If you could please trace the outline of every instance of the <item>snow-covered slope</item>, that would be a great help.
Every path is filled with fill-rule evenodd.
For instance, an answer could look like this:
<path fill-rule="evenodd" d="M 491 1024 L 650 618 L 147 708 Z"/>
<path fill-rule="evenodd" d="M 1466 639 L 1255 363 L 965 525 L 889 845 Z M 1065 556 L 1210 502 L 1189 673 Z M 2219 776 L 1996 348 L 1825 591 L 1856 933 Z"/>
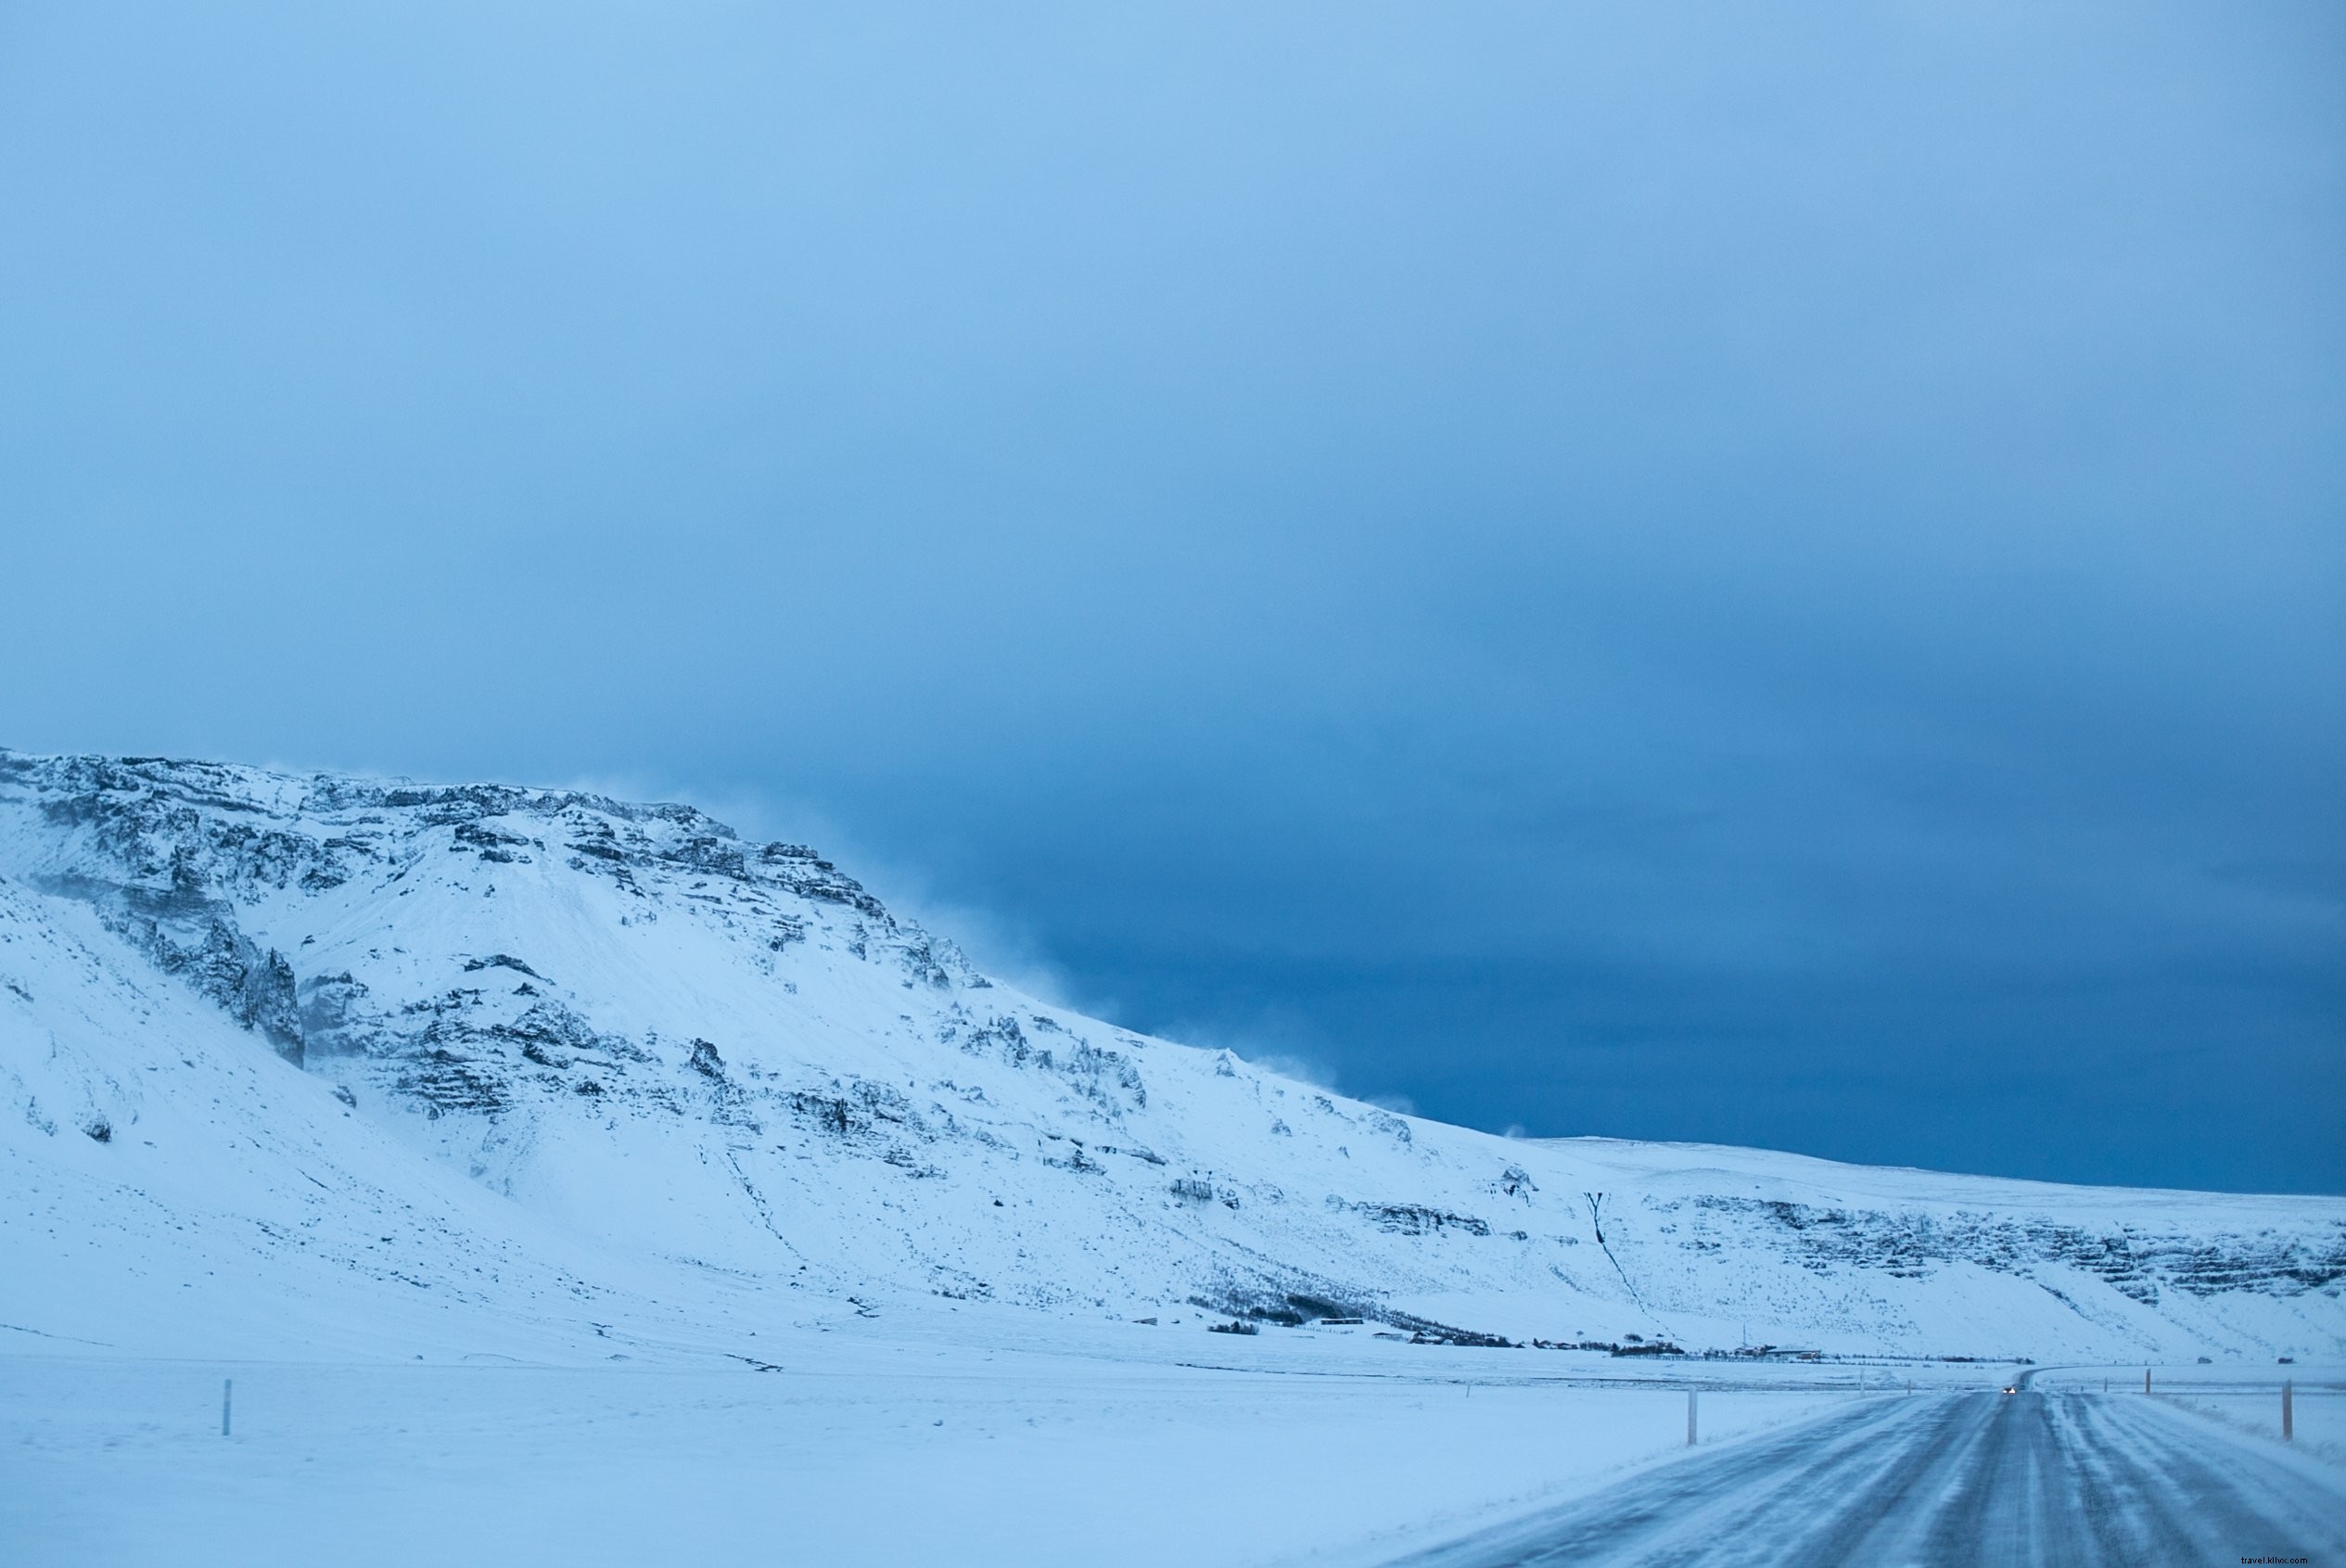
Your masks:
<path fill-rule="evenodd" d="M 85 1299 L 119 1328 L 264 1299 L 318 1324 L 381 1310 L 588 1321 L 618 1293 L 647 1305 L 703 1293 L 996 1302 L 1090 1316 L 1369 1317 L 1430 1335 L 1965 1355 L 2325 1354 L 2346 1352 L 2346 1202 L 2072 1188 L 1855 1167 L 1759 1152 L 1585 1141 L 1514 1141 L 1392 1114 L 1210 1052 L 1141 1037 L 1018 994 L 803 847 L 749 844 L 693 809 L 492 785 L 438 787 L 147 759 L 0 756 L 0 1150 L 6 1184 L 0 1308 L 20 1328 L 70 1335 L 56 1302 Z M 267 1292 L 207 1290 L 224 1272 Z"/>

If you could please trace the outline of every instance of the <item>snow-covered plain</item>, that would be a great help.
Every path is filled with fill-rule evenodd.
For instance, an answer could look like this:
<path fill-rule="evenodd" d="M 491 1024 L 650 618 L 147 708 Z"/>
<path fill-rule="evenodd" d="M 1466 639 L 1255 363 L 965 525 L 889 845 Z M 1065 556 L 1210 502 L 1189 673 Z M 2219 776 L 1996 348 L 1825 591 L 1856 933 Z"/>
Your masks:
<path fill-rule="evenodd" d="M 1216 1052 L 1139 1036 L 1018 994 L 801 847 L 749 845 L 692 809 L 486 785 L 436 788 L 187 763 L 0 756 L 0 1534 L 24 1561 L 419 1560 L 461 1538 L 470 1557 L 616 1562 L 783 1543 L 810 1562 L 1372 1562 L 1441 1529 L 1681 1447 L 1686 1381 L 1702 1381 L 1704 1434 L 1718 1440 L 1906 1384 L 1993 1383 L 2008 1358 L 2243 1369 L 2346 1357 L 2346 1205 L 2335 1200 L 2059 1188 L 1702 1147 L 1503 1139 L 1391 1114 Z M 218 1435 L 218 1381 L 237 1385 L 236 1434 Z"/>
<path fill-rule="evenodd" d="M 1676 1389 L 1551 1383 L 1542 1353 L 1379 1345 L 1380 1354 L 1318 1357 L 1297 1337 L 1208 1366 L 1182 1366 L 1168 1335 L 1146 1356 L 1099 1339 L 1075 1352 L 986 1345 L 991 1333 L 1034 1330 L 997 1320 L 953 1343 L 891 1343 L 881 1333 L 760 1336 L 785 1358 L 774 1373 L 705 1358 L 615 1367 L 474 1363 L 238 1363 L 20 1357 L 0 1360 L 0 1538 L 18 1543 L 17 1562 L 656 1562 L 686 1559 L 842 1563 L 1362 1563 L 1684 1451 L 1685 1395 Z M 1882 1394 L 1813 1387 L 1702 1395 L 1704 1446 Z M 217 1434 L 222 1379 L 234 1378 L 234 1436 Z"/>
<path fill-rule="evenodd" d="M 2155 1397 L 2266 1445 L 2286 1445 L 2289 1450 L 2346 1468 L 2346 1366 L 2334 1362 L 2324 1365 L 2281 1365 L 2261 1368 L 2196 1364 L 2153 1370 L 2152 1384 Z M 2091 1390 L 2097 1386 L 2128 1391 L 2140 1388 L 2142 1369 L 2118 1368 L 2100 1372 L 2066 1370 L 2054 1376 L 2057 1384 Z M 2290 1435 L 2283 1435 L 2283 1383 L 2290 1384 Z"/>

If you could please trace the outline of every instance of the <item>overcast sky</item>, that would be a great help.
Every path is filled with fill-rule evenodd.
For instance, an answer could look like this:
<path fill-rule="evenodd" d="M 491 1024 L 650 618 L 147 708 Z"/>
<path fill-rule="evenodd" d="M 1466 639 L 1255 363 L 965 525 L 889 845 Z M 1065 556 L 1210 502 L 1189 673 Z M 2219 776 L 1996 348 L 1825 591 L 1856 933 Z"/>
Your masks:
<path fill-rule="evenodd" d="M 696 800 L 756 833 L 814 836 L 994 962 L 1124 1023 L 1281 1060 L 1344 1088 L 1493 1129 L 1750 1142 L 1853 1159 L 2088 1180 L 2346 1192 L 2346 13 L 2334 5 L 1391 6 L 57 5 L 0 5 L 0 744 L 606 787 Z"/>

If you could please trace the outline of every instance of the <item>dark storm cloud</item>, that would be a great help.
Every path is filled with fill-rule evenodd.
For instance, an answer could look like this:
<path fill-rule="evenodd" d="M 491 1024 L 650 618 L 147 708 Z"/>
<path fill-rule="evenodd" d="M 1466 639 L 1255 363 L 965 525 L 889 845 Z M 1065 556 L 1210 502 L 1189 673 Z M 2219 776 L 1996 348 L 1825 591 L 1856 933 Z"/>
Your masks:
<path fill-rule="evenodd" d="M 1359 7 L 799 11 L 710 6 L 15 10 L 0 22 L 0 739 L 18 746 L 201 753 L 436 774 L 623 778 L 833 830 L 935 900 L 981 909 L 1120 1017 L 1310 1057 L 1348 1086 L 1487 1126 L 1719 1139 L 2036 1175 L 2333 1190 L 2346 1186 L 2346 550 L 2344 34 L 2328 7 Z"/>

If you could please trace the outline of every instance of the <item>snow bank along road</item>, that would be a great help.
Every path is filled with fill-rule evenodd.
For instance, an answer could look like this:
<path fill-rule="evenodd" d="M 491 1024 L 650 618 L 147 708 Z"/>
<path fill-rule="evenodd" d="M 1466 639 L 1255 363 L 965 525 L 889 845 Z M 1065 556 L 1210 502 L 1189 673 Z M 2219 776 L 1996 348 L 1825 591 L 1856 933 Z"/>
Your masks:
<path fill-rule="evenodd" d="M 1666 1466 L 1598 1495 L 1402 1560 L 1409 1568 L 1526 1568 L 1613 1563 L 1870 1565 L 2148 1565 L 2346 1561 L 2346 1487 L 2323 1467 L 2245 1444 L 2143 1396 L 2035 1390 L 2023 1383 L 2016 1394 L 1972 1392 L 1876 1400 L 1711 1455 Z"/>

